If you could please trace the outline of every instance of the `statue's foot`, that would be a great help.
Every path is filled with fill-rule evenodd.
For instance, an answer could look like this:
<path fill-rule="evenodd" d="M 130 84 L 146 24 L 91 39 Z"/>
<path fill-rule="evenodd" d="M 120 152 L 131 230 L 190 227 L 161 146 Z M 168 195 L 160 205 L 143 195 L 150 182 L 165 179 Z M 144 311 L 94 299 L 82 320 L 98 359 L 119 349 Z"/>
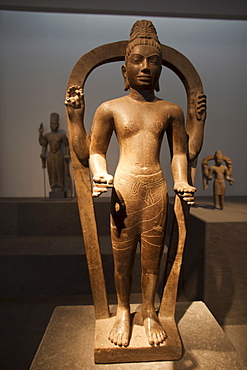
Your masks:
<path fill-rule="evenodd" d="M 130 313 L 128 308 L 118 308 L 117 311 L 115 322 L 111 330 L 108 338 L 110 341 L 116 345 L 121 346 L 128 346 L 130 338 Z"/>
<path fill-rule="evenodd" d="M 150 345 L 158 345 L 162 343 L 167 337 L 167 335 L 162 326 L 155 312 L 150 312 L 146 313 L 146 311 L 143 315 L 143 318 L 144 326 L 147 338 Z"/>

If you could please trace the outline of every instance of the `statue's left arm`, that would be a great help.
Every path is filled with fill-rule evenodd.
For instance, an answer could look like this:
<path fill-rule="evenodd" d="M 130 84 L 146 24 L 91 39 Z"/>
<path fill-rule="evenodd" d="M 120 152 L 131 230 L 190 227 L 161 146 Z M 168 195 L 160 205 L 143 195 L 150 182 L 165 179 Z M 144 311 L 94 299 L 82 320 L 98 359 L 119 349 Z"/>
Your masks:
<path fill-rule="evenodd" d="M 69 160 L 70 156 L 69 146 L 69 142 L 67 137 L 68 136 L 64 135 L 63 134 L 62 141 L 64 145 L 65 149 L 64 159 L 67 161 Z"/>
<path fill-rule="evenodd" d="M 205 122 L 206 118 L 206 95 L 198 91 L 190 92 L 190 104 L 188 108 L 187 120 L 186 125 L 186 133 L 188 136 L 188 158 L 189 162 L 193 162 L 197 157 L 201 149 L 203 141 L 204 127 Z"/>
<path fill-rule="evenodd" d="M 184 119 L 182 109 L 176 106 L 173 110 L 172 115 L 169 120 L 167 130 L 167 134 L 171 155 L 171 165 L 174 182 L 174 191 L 188 204 L 194 204 L 194 193 L 196 190 L 196 188 L 188 184 L 188 164 L 186 152 L 187 148 L 186 141 L 186 134 L 184 126 Z"/>
<path fill-rule="evenodd" d="M 228 184 L 233 185 L 235 181 L 230 175 L 230 173 L 227 167 L 226 168 L 224 173 L 225 179 L 230 183 Z"/>

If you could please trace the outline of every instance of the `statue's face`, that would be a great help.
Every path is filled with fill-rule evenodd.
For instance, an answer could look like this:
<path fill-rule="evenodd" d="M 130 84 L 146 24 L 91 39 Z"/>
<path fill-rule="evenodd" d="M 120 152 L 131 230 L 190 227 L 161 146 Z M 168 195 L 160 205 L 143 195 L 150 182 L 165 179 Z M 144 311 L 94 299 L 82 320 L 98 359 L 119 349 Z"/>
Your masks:
<path fill-rule="evenodd" d="M 157 85 L 161 71 L 162 64 L 162 60 L 157 49 L 153 46 L 145 45 L 139 45 L 134 47 L 129 56 L 127 61 L 126 66 L 123 66 L 123 74 L 127 77 L 130 87 L 137 90 L 147 90 L 154 89 Z"/>
<path fill-rule="evenodd" d="M 221 155 L 217 155 L 215 158 L 215 162 L 217 166 L 220 166 L 222 164 L 223 160 L 223 156 Z"/>
<path fill-rule="evenodd" d="M 51 118 L 50 125 L 51 130 L 54 131 L 58 130 L 59 126 L 59 123 L 56 118 Z"/>

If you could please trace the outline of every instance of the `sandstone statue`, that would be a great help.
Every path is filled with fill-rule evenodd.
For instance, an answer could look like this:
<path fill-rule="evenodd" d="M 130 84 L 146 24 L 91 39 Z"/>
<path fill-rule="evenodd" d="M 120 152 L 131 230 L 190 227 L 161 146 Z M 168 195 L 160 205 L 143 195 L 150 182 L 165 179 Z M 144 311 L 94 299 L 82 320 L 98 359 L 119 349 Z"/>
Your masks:
<path fill-rule="evenodd" d="M 70 157 L 69 152 L 69 144 L 67 136 L 59 130 L 59 115 L 56 113 L 51 113 L 50 118 L 50 124 L 51 132 L 44 134 L 43 123 L 40 124 L 39 131 L 39 142 L 42 147 L 42 151 L 40 156 L 42 161 L 42 168 L 46 168 L 46 163 L 48 172 L 50 186 L 52 191 L 50 194 L 51 198 L 53 193 L 61 193 L 65 194 L 64 191 L 67 183 L 67 195 L 71 197 L 71 182 L 69 168 Z M 65 149 L 65 154 L 62 153 L 62 145 Z"/>
<path fill-rule="evenodd" d="M 204 190 L 208 189 L 208 180 L 212 180 L 214 177 L 213 192 L 213 196 L 214 208 L 217 208 L 218 203 L 220 208 L 222 211 L 224 207 L 225 191 L 225 183 L 224 179 L 228 181 L 230 185 L 234 185 L 234 180 L 231 176 L 232 172 L 232 162 L 229 157 L 223 156 L 222 152 L 219 150 L 215 152 L 214 156 L 208 156 L 203 159 L 202 164 L 202 170 Z M 211 159 L 215 161 L 215 165 L 208 167 L 208 163 Z M 221 164 L 225 160 L 226 165 Z"/>
<path fill-rule="evenodd" d="M 179 53 L 159 43 L 156 30 L 152 23 L 144 20 L 136 22 L 132 27 L 129 41 L 105 45 L 82 57 L 75 66 L 70 77 L 65 101 L 73 166 L 85 246 L 87 255 L 96 316 L 96 339 L 97 337 L 97 321 L 108 317 L 110 330 L 100 343 L 108 338 L 109 348 L 100 348 L 101 344 L 96 344 L 95 355 L 95 362 L 137 361 L 132 351 L 128 358 L 120 351 L 131 347 L 135 337 L 132 328 L 130 306 L 130 295 L 133 265 L 137 244 L 141 245 L 142 289 L 142 310 L 140 314 L 148 347 L 142 346 L 142 355 L 138 351 L 139 360 L 174 359 L 181 357 L 181 345 L 175 331 L 174 313 L 181 259 L 186 233 L 186 218 L 190 205 L 194 205 L 194 180 L 197 157 L 202 145 L 204 124 L 206 116 L 206 100 L 199 77 L 190 62 Z M 90 71 L 98 65 L 117 60 L 125 60 L 122 70 L 124 81 L 124 89 L 130 92 L 125 96 L 102 103 L 96 111 L 89 136 L 83 124 L 84 104 L 83 85 Z M 155 310 L 154 301 L 158 279 L 167 221 L 168 199 L 167 188 L 159 159 L 163 135 L 167 135 L 171 156 L 171 166 L 174 180 L 175 202 L 174 207 L 179 230 L 178 249 L 175 261 L 167 275 L 166 284 L 158 316 Z M 97 236 L 92 198 L 99 196 L 111 188 L 111 236 L 114 264 L 115 283 L 118 305 L 113 323 L 109 312 Z M 161 99 L 155 95 L 155 90 L 159 92 L 159 81 L 162 65 L 166 65 L 179 72 L 186 89 L 188 98 L 188 113 L 185 127 L 182 109 L 177 105 Z M 106 155 L 111 136 L 115 131 L 120 149 L 120 157 L 114 176 L 108 173 Z M 92 197 L 89 193 L 89 164 L 92 172 L 93 182 Z M 172 354 L 169 348 L 177 346 L 177 354 Z M 168 319 L 172 324 L 172 329 L 166 324 Z M 173 59 L 174 54 L 178 53 L 177 59 Z"/>

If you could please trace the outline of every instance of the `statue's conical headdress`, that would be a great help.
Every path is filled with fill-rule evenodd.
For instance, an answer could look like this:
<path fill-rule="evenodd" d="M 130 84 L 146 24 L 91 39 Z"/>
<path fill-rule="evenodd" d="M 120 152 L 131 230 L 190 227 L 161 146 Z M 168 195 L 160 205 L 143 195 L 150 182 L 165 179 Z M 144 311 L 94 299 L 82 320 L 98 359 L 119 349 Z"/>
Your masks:
<path fill-rule="evenodd" d="M 134 47 L 138 45 L 148 45 L 156 47 L 161 57 L 162 57 L 162 52 L 160 43 L 158 39 L 157 33 L 155 28 L 151 21 L 146 20 L 143 20 L 135 22 L 131 29 L 130 36 L 126 50 L 125 59 L 127 61 L 129 55 Z"/>

